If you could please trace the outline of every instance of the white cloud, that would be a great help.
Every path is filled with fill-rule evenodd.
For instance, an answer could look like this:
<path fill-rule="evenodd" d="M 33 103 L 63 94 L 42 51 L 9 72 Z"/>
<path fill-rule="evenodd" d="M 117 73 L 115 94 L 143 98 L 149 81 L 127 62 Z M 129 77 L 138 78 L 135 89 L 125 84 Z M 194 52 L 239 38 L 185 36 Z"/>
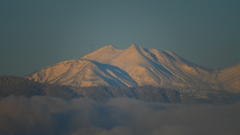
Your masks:
<path fill-rule="evenodd" d="M 37 134 L 54 135 L 52 134 L 65 135 L 124 135 L 160 135 L 194 135 L 210 135 L 214 134 L 223 135 L 229 134 L 236 135 L 240 132 L 239 125 L 240 121 L 239 112 L 240 112 L 239 103 L 230 105 L 191 105 L 151 103 L 124 98 L 113 99 L 106 103 L 105 104 L 97 103 L 89 99 L 84 98 L 76 99 L 68 101 L 63 99 L 58 98 L 35 96 L 29 99 L 22 97 L 12 97 L 14 96 L 0 99 L 0 134 L 24 134 L 28 135 Z"/>

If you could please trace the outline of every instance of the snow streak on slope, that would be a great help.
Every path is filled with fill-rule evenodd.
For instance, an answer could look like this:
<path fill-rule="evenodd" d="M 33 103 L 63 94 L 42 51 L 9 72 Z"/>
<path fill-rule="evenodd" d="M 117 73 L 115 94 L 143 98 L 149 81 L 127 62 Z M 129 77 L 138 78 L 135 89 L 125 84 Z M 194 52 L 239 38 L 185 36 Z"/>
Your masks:
<path fill-rule="evenodd" d="M 164 87 L 181 90 L 208 90 L 212 89 L 217 90 L 224 88 L 228 89 L 238 87 L 239 81 L 239 75 L 233 76 L 230 74 L 238 74 L 239 68 L 229 69 L 221 71 L 209 69 L 192 63 L 169 51 L 163 51 L 163 52 L 153 49 L 148 50 L 133 44 L 125 50 L 120 50 L 111 45 L 103 47 L 76 60 L 71 60 L 59 63 L 40 70 L 26 77 L 35 81 L 53 83 L 83 87 L 92 86 L 107 86 L 111 85 L 118 86 L 126 86 L 130 87 L 147 85 L 151 85 L 160 87 Z M 232 80 L 228 83 L 223 83 L 229 80 Z M 229 84 L 235 86 L 228 87 Z M 234 83 L 231 82 L 235 79 Z"/>

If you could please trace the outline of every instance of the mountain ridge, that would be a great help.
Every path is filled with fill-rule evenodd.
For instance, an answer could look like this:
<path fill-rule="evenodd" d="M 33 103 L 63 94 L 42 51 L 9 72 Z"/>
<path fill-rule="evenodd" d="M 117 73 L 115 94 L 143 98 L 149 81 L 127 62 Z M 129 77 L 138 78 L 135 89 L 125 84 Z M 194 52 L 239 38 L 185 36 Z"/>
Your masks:
<path fill-rule="evenodd" d="M 79 87 L 75 87 L 62 85 L 45 83 L 41 83 L 27 79 L 22 77 L 1 75 L 0 78 L 0 100 L 7 97 L 12 96 L 18 96 L 30 98 L 36 96 L 44 96 L 62 98 L 68 100 L 79 98 L 89 98 L 98 102 L 105 102 L 112 98 L 129 98 L 143 101 L 148 102 L 171 103 L 176 104 L 230 104 L 238 102 L 240 99 L 240 94 L 233 94 L 226 91 L 201 91 L 193 92 L 195 91 L 187 92 L 183 92 L 175 90 L 160 87 L 148 86 L 127 87 L 111 86 L 101 86 Z"/>
<path fill-rule="evenodd" d="M 26 78 L 40 82 L 54 83 L 64 85 L 70 85 L 76 87 L 101 86 L 119 86 L 132 87 L 150 85 L 157 87 L 164 87 L 172 89 L 183 90 L 185 91 L 190 90 L 225 90 L 233 92 L 233 93 L 240 92 L 240 74 L 238 70 L 239 64 L 223 70 L 211 69 L 190 62 L 170 51 L 161 51 L 154 49 L 147 49 L 133 44 L 125 50 L 120 50 L 112 45 L 109 45 L 101 48 L 78 59 L 61 62 L 47 67 L 29 75 Z"/>

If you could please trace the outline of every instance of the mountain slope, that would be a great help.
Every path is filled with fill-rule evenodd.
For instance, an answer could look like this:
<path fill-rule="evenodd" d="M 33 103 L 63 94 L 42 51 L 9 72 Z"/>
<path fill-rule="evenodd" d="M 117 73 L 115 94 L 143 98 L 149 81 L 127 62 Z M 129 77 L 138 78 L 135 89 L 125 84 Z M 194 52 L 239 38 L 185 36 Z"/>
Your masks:
<path fill-rule="evenodd" d="M 215 85 L 215 75 L 216 71 L 210 69 L 204 68 L 189 62 L 169 51 L 160 52 L 160 51 L 154 49 L 148 50 L 133 44 L 125 50 L 119 50 L 112 46 L 108 46 L 100 49 L 80 58 L 81 59 L 87 59 L 97 61 L 101 63 L 111 64 L 120 68 L 127 72 L 138 84 L 140 86 L 149 85 L 172 88 L 177 89 L 189 89 L 187 88 L 196 89 L 214 89 L 214 87 L 219 88 Z"/>
<path fill-rule="evenodd" d="M 0 99 L 4 97 L 11 96 L 11 95 L 18 96 L 32 97 L 33 96 L 44 96 L 57 97 L 66 99 L 70 99 L 77 98 L 78 96 L 70 86 L 65 86 L 52 84 L 42 83 L 37 82 L 26 79 L 21 77 L 11 76 L 0 76 Z"/>
<path fill-rule="evenodd" d="M 40 82 L 44 82 L 65 85 L 69 85 L 77 87 L 102 86 L 125 86 L 130 87 L 150 85 L 158 87 L 164 87 L 179 90 L 189 91 L 200 90 L 221 90 L 223 89 L 234 92 L 240 92 L 239 87 L 239 68 L 231 68 L 224 70 L 215 70 L 206 68 L 192 63 L 169 51 L 159 51 L 155 49 L 146 49 L 133 44 L 130 47 L 124 50 L 120 50 L 111 45 L 101 48 L 78 59 L 66 61 L 44 68 L 26 77 L 27 78 Z"/>
<path fill-rule="evenodd" d="M 129 77 L 127 73 L 119 68 L 111 65 L 106 64 L 102 64 L 98 62 L 89 60 L 79 59 L 81 60 L 72 60 L 61 62 L 57 64 L 44 68 L 32 74 L 27 77 L 28 79 L 33 80 L 44 83 L 51 83 L 65 85 L 70 85 L 76 87 L 101 86 L 107 86 L 111 85 L 116 86 L 138 86 L 136 82 L 130 77 Z"/>
<path fill-rule="evenodd" d="M 240 63 L 238 63 L 238 64 L 234 66 L 220 71 L 217 77 L 217 80 L 223 89 L 225 89 L 233 93 L 237 93 L 240 92 Z"/>
<path fill-rule="evenodd" d="M 75 98 L 79 98 L 84 97 L 92 99 L 99 102 L 104 102 L 112 98 L 130 98 L 149 102 L 170 103 L 196 104 L 202 103 L 219 104 L 223 104 L 236 103 L 240 98 L 240 94 L 232 94 L 228 92 L 224 91 L 205 91 L 191 92 L 187 93 L 169 89 L 159 87 L 147 86 L 133 87 L 105 86 L 80 87 L 75 87 L 59 85 L 55 84 L 41 83 L 26 79 L 21 77 L 11 76 L 0 76 L 0 100 L 6 97 L 14 95 L 15 96 L 22 96 L 30 98 L 34 96 L 45 96 L 62 98 L 70 100 Z"/>

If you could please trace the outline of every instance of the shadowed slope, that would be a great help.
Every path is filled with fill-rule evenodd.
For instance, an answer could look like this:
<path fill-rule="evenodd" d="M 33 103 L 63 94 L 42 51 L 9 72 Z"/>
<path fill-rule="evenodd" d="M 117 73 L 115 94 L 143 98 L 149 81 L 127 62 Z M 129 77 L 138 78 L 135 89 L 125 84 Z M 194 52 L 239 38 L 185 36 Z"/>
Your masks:
<path fill-rule="evenodd" d="M 112 46 L 108 46 L 100 49 L 89 54 L 81 58 L 97 61 L 101 63 L 113 65 L 118 67 L 126 71 L 140 86 L 149 85 L 172 88 L 175 89 L 202 89 L 200 90 L 219 89 L 217 84 L 216 86 L 215 76 L 217 71 L 202 67 L 187 61 L 173 53 L 169 51 L 165 51 L 161 52 L 157 50 L 153 49 L 149 50 L 138 46 L 133 43 L 130 47 L 125 50 L 118 50 Z"/>
<path fill-rule="evenodd" d="M 108 85 L 117 86 L 137 86 L 137 83 L 133 80 L 129 76 L 126 72 L 117 67 L 110 65 L 106 64 L 102 64 L 98 62 L 89 60 L 85 60 L 81 59 L 82 60 L 72 60 L 66 61 L 47 67 L 28 76 L 27 77 L 28 79 L 32 79 L 39 82 L 43 82 L 59 84 L 64 85 L 69 85 L 77 87 L 96 86 L 110 86 Z"/>
<path fill-rule="evenodd" d="M 190 62 L 175 54 L 169 51 L 160 51 L 153 49 L 146 49 L 133 44 L 130 47 L 124 50 L 120 50 L 111 45 L 106 46 L 84 56 L 79 59 L 66 61 L 44 68 L 26 77 L 26 78 L 41 82 L 54 83 L 64 85 L 68 85 L 80 87 L 97 86 L 125 86 L 130 87 L 150 85 L 158 87 L 164 87 L 177 90 L 191 91 L 200 90 L 227 90 L 233 92 L 240 92 L 239 87 L 239 75 L 240 75 L 238 66 L 224 70 L 215 70 L 206 68 Z"/>

